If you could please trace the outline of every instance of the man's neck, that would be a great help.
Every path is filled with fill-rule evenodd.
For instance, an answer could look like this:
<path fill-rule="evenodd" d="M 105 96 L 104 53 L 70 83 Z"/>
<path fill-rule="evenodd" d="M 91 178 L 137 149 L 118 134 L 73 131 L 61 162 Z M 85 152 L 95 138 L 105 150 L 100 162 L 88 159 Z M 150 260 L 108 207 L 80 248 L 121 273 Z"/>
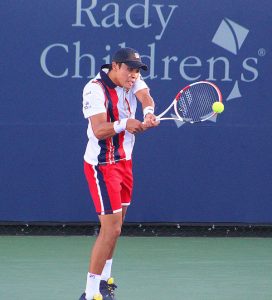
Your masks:
<path fill-rule="evenodd" d="M 116 77 L 113 71 L 112 70 L 108 70 L 110 71 L 107 73 L 108 76 L 115 85 L 122 87 Z"/>

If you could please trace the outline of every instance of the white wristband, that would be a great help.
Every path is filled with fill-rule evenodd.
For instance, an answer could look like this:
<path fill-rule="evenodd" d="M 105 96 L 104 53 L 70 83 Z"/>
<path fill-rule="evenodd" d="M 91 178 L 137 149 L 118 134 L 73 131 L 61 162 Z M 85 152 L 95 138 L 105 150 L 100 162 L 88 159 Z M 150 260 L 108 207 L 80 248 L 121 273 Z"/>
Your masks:
<path fill-rule="evenodd" d="M 144 108 L 143 113 L 144 119 L 145 117 L 148 113 L 154 114 L 154 107 L 150 106 L 148 106 Z"/>
<path fill-rule="evenodd" d="M 114 130 L 118 135 L 121 132 L 126 130 L 126 126 L 128 119 L 129 118 L 125 118 L 114 122 L 113 125 Z"/>

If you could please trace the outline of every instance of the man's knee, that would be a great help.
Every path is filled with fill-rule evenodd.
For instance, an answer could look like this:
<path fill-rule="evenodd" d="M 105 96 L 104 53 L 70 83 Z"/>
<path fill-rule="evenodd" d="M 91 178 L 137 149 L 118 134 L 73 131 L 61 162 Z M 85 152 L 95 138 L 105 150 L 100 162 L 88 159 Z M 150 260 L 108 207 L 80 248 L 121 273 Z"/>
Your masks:
<path fill-rule="evenodd" d="M 118 238 L 121 234 L 121 225 L 119 226 L 115 226 L 112 230 L 112 235 L 116 238 Z"/>
<path fill-rule="evenodd" d="M 111 245 L 115 244 L 120 235 L 121 231 L 120 229 L 116 227 L 109 230 L 104 230 L 100 231 L 100 237 L 106 244 Z"/>
<path fill-rule="evenodd" d="M 104 237 L 111 238 L 115 240 L 116 239 L 120 236 L 121 232 L 121 224 L 110 224 L 112 225 L 102 226 L 100 232 L 103 236 Z"/>
<path fill-rule="evenodd" d="M 122 221 L 122 214 L 120 211 L 120 213 L 102 216 L 100 218 L 101 226 L 100 233 L 103 238 L 109 240 L 114 240 L 114 241 L 119 237 L 121 233 Z"/>

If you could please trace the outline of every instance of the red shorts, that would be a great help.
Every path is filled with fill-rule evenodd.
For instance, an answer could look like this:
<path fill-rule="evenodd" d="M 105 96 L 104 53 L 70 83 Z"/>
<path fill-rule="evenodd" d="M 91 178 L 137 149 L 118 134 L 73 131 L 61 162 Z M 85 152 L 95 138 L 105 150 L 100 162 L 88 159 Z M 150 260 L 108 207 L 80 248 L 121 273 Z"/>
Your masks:
<path fill-rule="evenodd" d="M 122 211 L 122 206 L 126 206 L 130 205 L 132 193 L 133 185 L 132 164 L 132 160 L 122 160 L 114 164 L 109 164 L 91 165 L 84 161 L 84 170 L 96 211 L 100 215 L 111 214 L 116 213 Z"/>

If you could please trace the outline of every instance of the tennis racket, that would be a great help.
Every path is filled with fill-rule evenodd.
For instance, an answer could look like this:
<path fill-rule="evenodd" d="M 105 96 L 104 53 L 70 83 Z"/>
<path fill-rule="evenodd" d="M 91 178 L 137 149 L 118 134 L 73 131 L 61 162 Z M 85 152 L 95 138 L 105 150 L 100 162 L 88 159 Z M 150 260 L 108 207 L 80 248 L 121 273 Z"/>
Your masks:
<path fill-rule="evenodd" d="M 213 112 L 212 106 L 214 102 L 222 102 L 222 96 L 221 92 L 217 86 L 213 83 L 206 81 L 200 81 L 191 84 L 180 90 L 168 108 L 155 118 L 158 121 L 171 120 L 175 120 L 183 122 L 196 123 L 205 121 L 211 118 L 218 113 Z M 173 105 L 176 116 L 174 117 L 163 117 L 172 107 Z"/>

